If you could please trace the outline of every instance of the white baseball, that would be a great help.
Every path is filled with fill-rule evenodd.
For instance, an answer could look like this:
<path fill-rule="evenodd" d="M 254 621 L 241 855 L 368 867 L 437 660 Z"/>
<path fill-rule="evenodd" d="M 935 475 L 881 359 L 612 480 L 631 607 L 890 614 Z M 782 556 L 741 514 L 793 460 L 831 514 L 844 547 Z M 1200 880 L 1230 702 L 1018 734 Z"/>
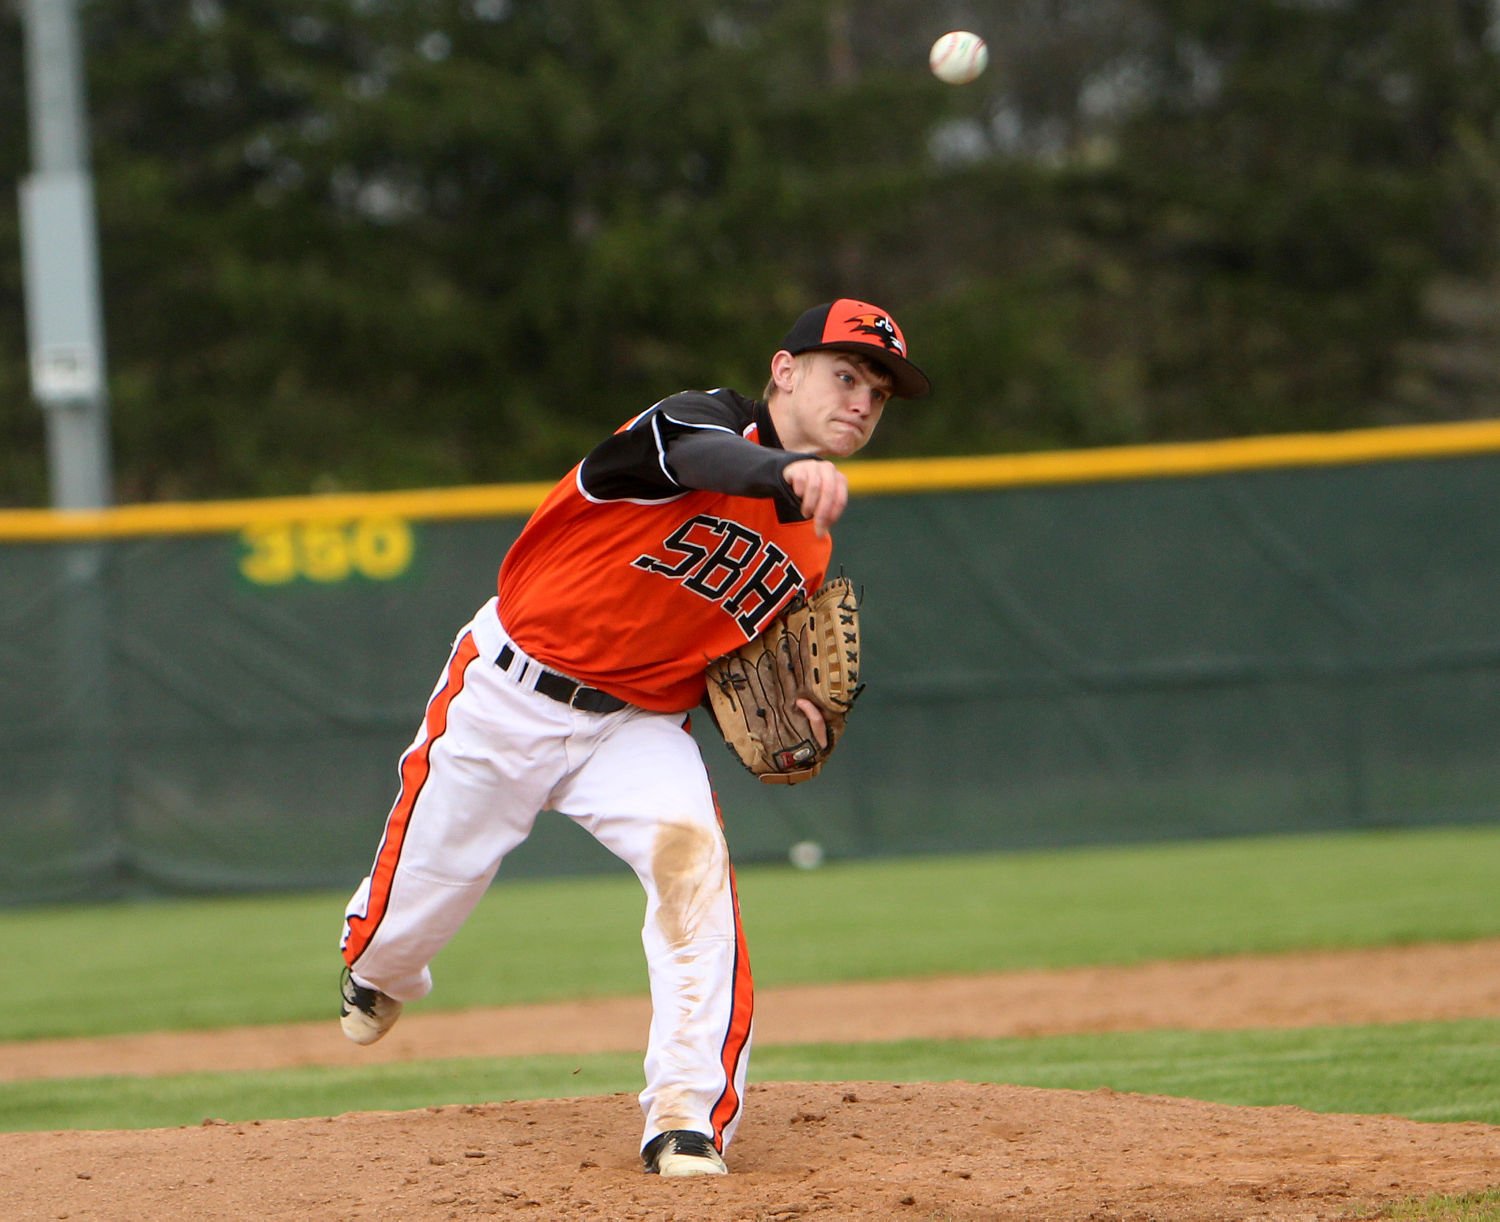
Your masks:
<path fill-rule="evenodd" d="M 929 64 L 934 75 L 944 82 L 956 85 L 971 82 L 985 70 L 988 60 L 987 46 L 983 38 L 968 31 L 953 31 L 943 35 L 934 42 L 929 54 Z"/>

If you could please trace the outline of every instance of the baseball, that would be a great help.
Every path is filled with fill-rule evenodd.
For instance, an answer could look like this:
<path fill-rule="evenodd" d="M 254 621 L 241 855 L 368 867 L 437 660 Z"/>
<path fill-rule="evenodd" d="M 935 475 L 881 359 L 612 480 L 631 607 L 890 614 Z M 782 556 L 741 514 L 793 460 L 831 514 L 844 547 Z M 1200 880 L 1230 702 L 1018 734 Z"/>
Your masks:
<path fill-rule="evenodd" d="M 953 31 L 943 35 L 934 42 L 929 54 L 929 63 L 934 76 L 947 83 L 957 85 L 973 81 L 985 70 L 988 60 L 988 50 L 984 39 L 973 33 L 965 31 Z"/>

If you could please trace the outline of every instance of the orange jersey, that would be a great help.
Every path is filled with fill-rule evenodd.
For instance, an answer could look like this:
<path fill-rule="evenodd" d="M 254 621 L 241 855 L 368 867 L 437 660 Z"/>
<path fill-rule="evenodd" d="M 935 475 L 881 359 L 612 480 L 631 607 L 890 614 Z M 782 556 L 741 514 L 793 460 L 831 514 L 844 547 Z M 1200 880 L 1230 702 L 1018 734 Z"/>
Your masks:
<path fill-rule="evenodd" d="M 812 593 L 826 577 L 832 539 L 817 537 L 779 477 L 780 468 L 802 456 L 781 451 L 765 405 L 723 390 L 671 396 L 630 422 L 588 456 L 552 489 L 525 527 L 501 565 L 498 582 L 500 622 L 522 650 L 548 667 L 649 710 L 681 712 L 702 702 L 706 664 L 758 635 L 797 592 Z M 715 482 L 733 492 L 685 486 L 673 459 L 673 445 L 687 438 L 710 445 Z"/>

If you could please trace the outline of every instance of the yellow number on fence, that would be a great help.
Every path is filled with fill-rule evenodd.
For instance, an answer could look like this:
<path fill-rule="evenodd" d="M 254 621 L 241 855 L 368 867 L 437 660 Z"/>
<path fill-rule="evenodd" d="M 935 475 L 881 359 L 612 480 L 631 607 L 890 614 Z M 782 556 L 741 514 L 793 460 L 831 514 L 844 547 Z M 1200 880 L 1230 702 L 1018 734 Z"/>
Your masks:
<path fill-rule="evenodd" d="M 347 524 L 330 522 L 309 522 L 300 526 L 299 537 L 302 574 L 311 580 L 320 583 L 331 583 L 343 581 L 349 576 L 351 569 Z"/>
<path fill-rule="evenodd" d="M 399 519 L 389 518 L 378 519 L 366 518 L 356 523 L 352 538 L 354 564 L 358 571 L 372 580 L 389 580 L 405 572 L 410 565 L 414 549 L 414 542 L 411 530 L 407 523 Z"/>
<path fill-rule="evenodd" d="M 249 527 L 242 532 L 241 539 L 249 552 L 240 560 L 240 571 L 251 582 L 262 585 L 280 585 L 294 580 L 298 574 L 297 556 L 291 527 L 288 523 Z"/>
<path fill-rule="evenodd" d="M 323 584 L 342 582 L 354 576 L 380 581 L 395 579 L 409 568 L 414 552 L 414 538 L 409 524 L 398 518 L 363 518 L 354 520 L 315 520 L 272 523 L 245 528 L 240 538 L 245 550 L 239 565 L 243 577 L 258 585 L 282 585 L 301 579 Z"/>

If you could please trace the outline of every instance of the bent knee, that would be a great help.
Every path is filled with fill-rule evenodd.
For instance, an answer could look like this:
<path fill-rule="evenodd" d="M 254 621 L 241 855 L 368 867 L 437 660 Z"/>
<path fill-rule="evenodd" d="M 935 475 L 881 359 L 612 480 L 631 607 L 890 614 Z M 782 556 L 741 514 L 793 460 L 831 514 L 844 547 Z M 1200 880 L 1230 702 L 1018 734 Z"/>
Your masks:
<path fill-rule="evenodd" d="M 722 936 L 733 931 L 733 923 L 728 851 L 721 831 L 698 824 L 664 823 L 659 826 L 651 862 L 651 880 L 657 899 L 656 921 L 660 934 L 669 945 L 677 945 L 705 936 Z"/>

